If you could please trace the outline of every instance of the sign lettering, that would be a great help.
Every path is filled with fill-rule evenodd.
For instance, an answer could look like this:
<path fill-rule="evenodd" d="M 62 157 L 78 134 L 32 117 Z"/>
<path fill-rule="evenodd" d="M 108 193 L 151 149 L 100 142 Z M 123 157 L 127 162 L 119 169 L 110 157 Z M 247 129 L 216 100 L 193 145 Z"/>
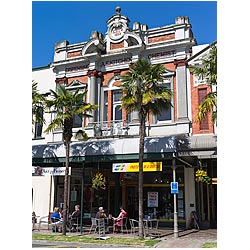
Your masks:
<path fill-rule="evenodd" d="M 175 51 L 164 51 L 166 52 L 161 52 L 149 54 L 148 57 L 150 59 L 167 58 L 165 57 L 168 57 L 173 56 Z"/>
<path fill-rule="evenodd" d="M 110 66 L 123 64 L 132 62 L 132 58 L 130 57 L 126 57 L 128 58 L 124 58 L 118 59 L 110 60 L 102 62 L 102 66 Z"/>
<path fill-rule="evenodd" d="M 82 65 L 73 67 L 67 68 L 65 70 L 66 73 L 73 72 L 81 71 L 87 69 L 89 66 L 89 64 L 85 65 Z"/>
<path fill-rule="evenodd" d="M 139 172 L 139 163 L 113 163 L 112 168 L 112 172 Z M 162 171 L 162 162 L 143 162 L 143 170 L 144 172 L 157 171 Z"/>

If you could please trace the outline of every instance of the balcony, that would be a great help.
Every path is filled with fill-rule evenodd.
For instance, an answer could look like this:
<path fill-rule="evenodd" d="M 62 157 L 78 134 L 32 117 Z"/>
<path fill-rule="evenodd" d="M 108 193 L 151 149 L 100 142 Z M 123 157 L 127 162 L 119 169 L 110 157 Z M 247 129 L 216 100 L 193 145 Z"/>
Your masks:
<path fill-rule="evenodd" d="M 93 127 L 94 135 L 95 138 L 108 137 L 114 137 L 127 136 L 130 128 L 128 124 L 128 121 L 119 120 L 115 120 L 113 121 L 109 121 L 95 122 Z"/>

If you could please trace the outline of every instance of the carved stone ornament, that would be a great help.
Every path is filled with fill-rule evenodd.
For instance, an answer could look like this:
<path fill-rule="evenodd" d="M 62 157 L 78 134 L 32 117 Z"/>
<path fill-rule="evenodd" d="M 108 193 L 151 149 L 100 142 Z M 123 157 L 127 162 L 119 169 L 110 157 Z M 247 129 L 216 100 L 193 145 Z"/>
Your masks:
<path fill-rule="evenodd" d="M 116 22 L 112 24 L 109 29 L 109 37 L 113 40 L 118 40 L 124 36 L 124 32 L 126 31 L 126 25 L 122 22 Z"/>

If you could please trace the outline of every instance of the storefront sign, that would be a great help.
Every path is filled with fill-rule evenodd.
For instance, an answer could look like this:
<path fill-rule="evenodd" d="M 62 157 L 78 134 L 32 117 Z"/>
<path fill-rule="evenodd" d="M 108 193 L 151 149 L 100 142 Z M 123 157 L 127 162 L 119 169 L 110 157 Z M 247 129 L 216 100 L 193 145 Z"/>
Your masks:
<path fill-rule="evenodd" d="M 130 63 L 132 62 L 132 58 L 130 57 L 126 57 L 128 58 L 123 58 L 111 60 L 106 61 L 102 62 L 102 65 L 100 66 L 110 66 L 123 64 Z"/>
<path fill-rule="evenodd" d="M 148 55 L 148 59 L 156 59 L 170 57 L 174 55 L 175 51 L 166 51 L 162 52 L 154 53 Z"/>
<path fill-rule="evenodd" d="M 48 175 L 57 176 L 64 176 L 65 174 L 65 167 L 45 167 L 35 166 L 37 167 L 32 167 L 32 176 L 44 176 Z M 69 168 L 69 175 L 71 175 L 71 168 Z"/>
<path fill-rule="evenodd" d="M 113 163 L 112 168 L 112 172 L 139 172 L 139 163 Z M 143 172 L 158 171 L 162 171 L 162 162 L 143 162 Z"/>
<path fill-rule="evenodd" d="M 158 192 L 148 192 L 148 207 L 158 207 Z"/>
<path fill-rule="evenodd" d="M 88 69 L 89 65 L 89 64 L 85 65 L 82 65 L 68 68 L 65 69 L 66 74 L 67 73 L 71 72 L 75 72 L 82 71 Z"/>

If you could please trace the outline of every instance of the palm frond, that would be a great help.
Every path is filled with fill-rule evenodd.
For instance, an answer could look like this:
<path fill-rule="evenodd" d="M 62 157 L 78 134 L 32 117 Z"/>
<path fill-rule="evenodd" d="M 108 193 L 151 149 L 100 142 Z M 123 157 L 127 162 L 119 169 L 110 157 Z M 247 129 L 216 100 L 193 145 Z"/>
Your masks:
<path fill-rule="evenodd" d="M 59 127 L 63 127 L 63 120 L 59 118 L 55 118 L 55 119 L 51 121 L 47 128 L 46 128 L 44 132 L 47 133 L 48 133 Z"/>
<path fill-rule="evenodd" d="M 199 110 L 197 115 L 195 119 L 195 122 L 199 122 L 203 120 L 212 110 L 214 112 L 212 113 L 217 113 L 217 103 L 216 92 L 210 92 L 199 105 Z M 217 114 L 214 114 L 213 117 L 214 117 L 213 120 L 214 122 L 216 119 Z"/>

